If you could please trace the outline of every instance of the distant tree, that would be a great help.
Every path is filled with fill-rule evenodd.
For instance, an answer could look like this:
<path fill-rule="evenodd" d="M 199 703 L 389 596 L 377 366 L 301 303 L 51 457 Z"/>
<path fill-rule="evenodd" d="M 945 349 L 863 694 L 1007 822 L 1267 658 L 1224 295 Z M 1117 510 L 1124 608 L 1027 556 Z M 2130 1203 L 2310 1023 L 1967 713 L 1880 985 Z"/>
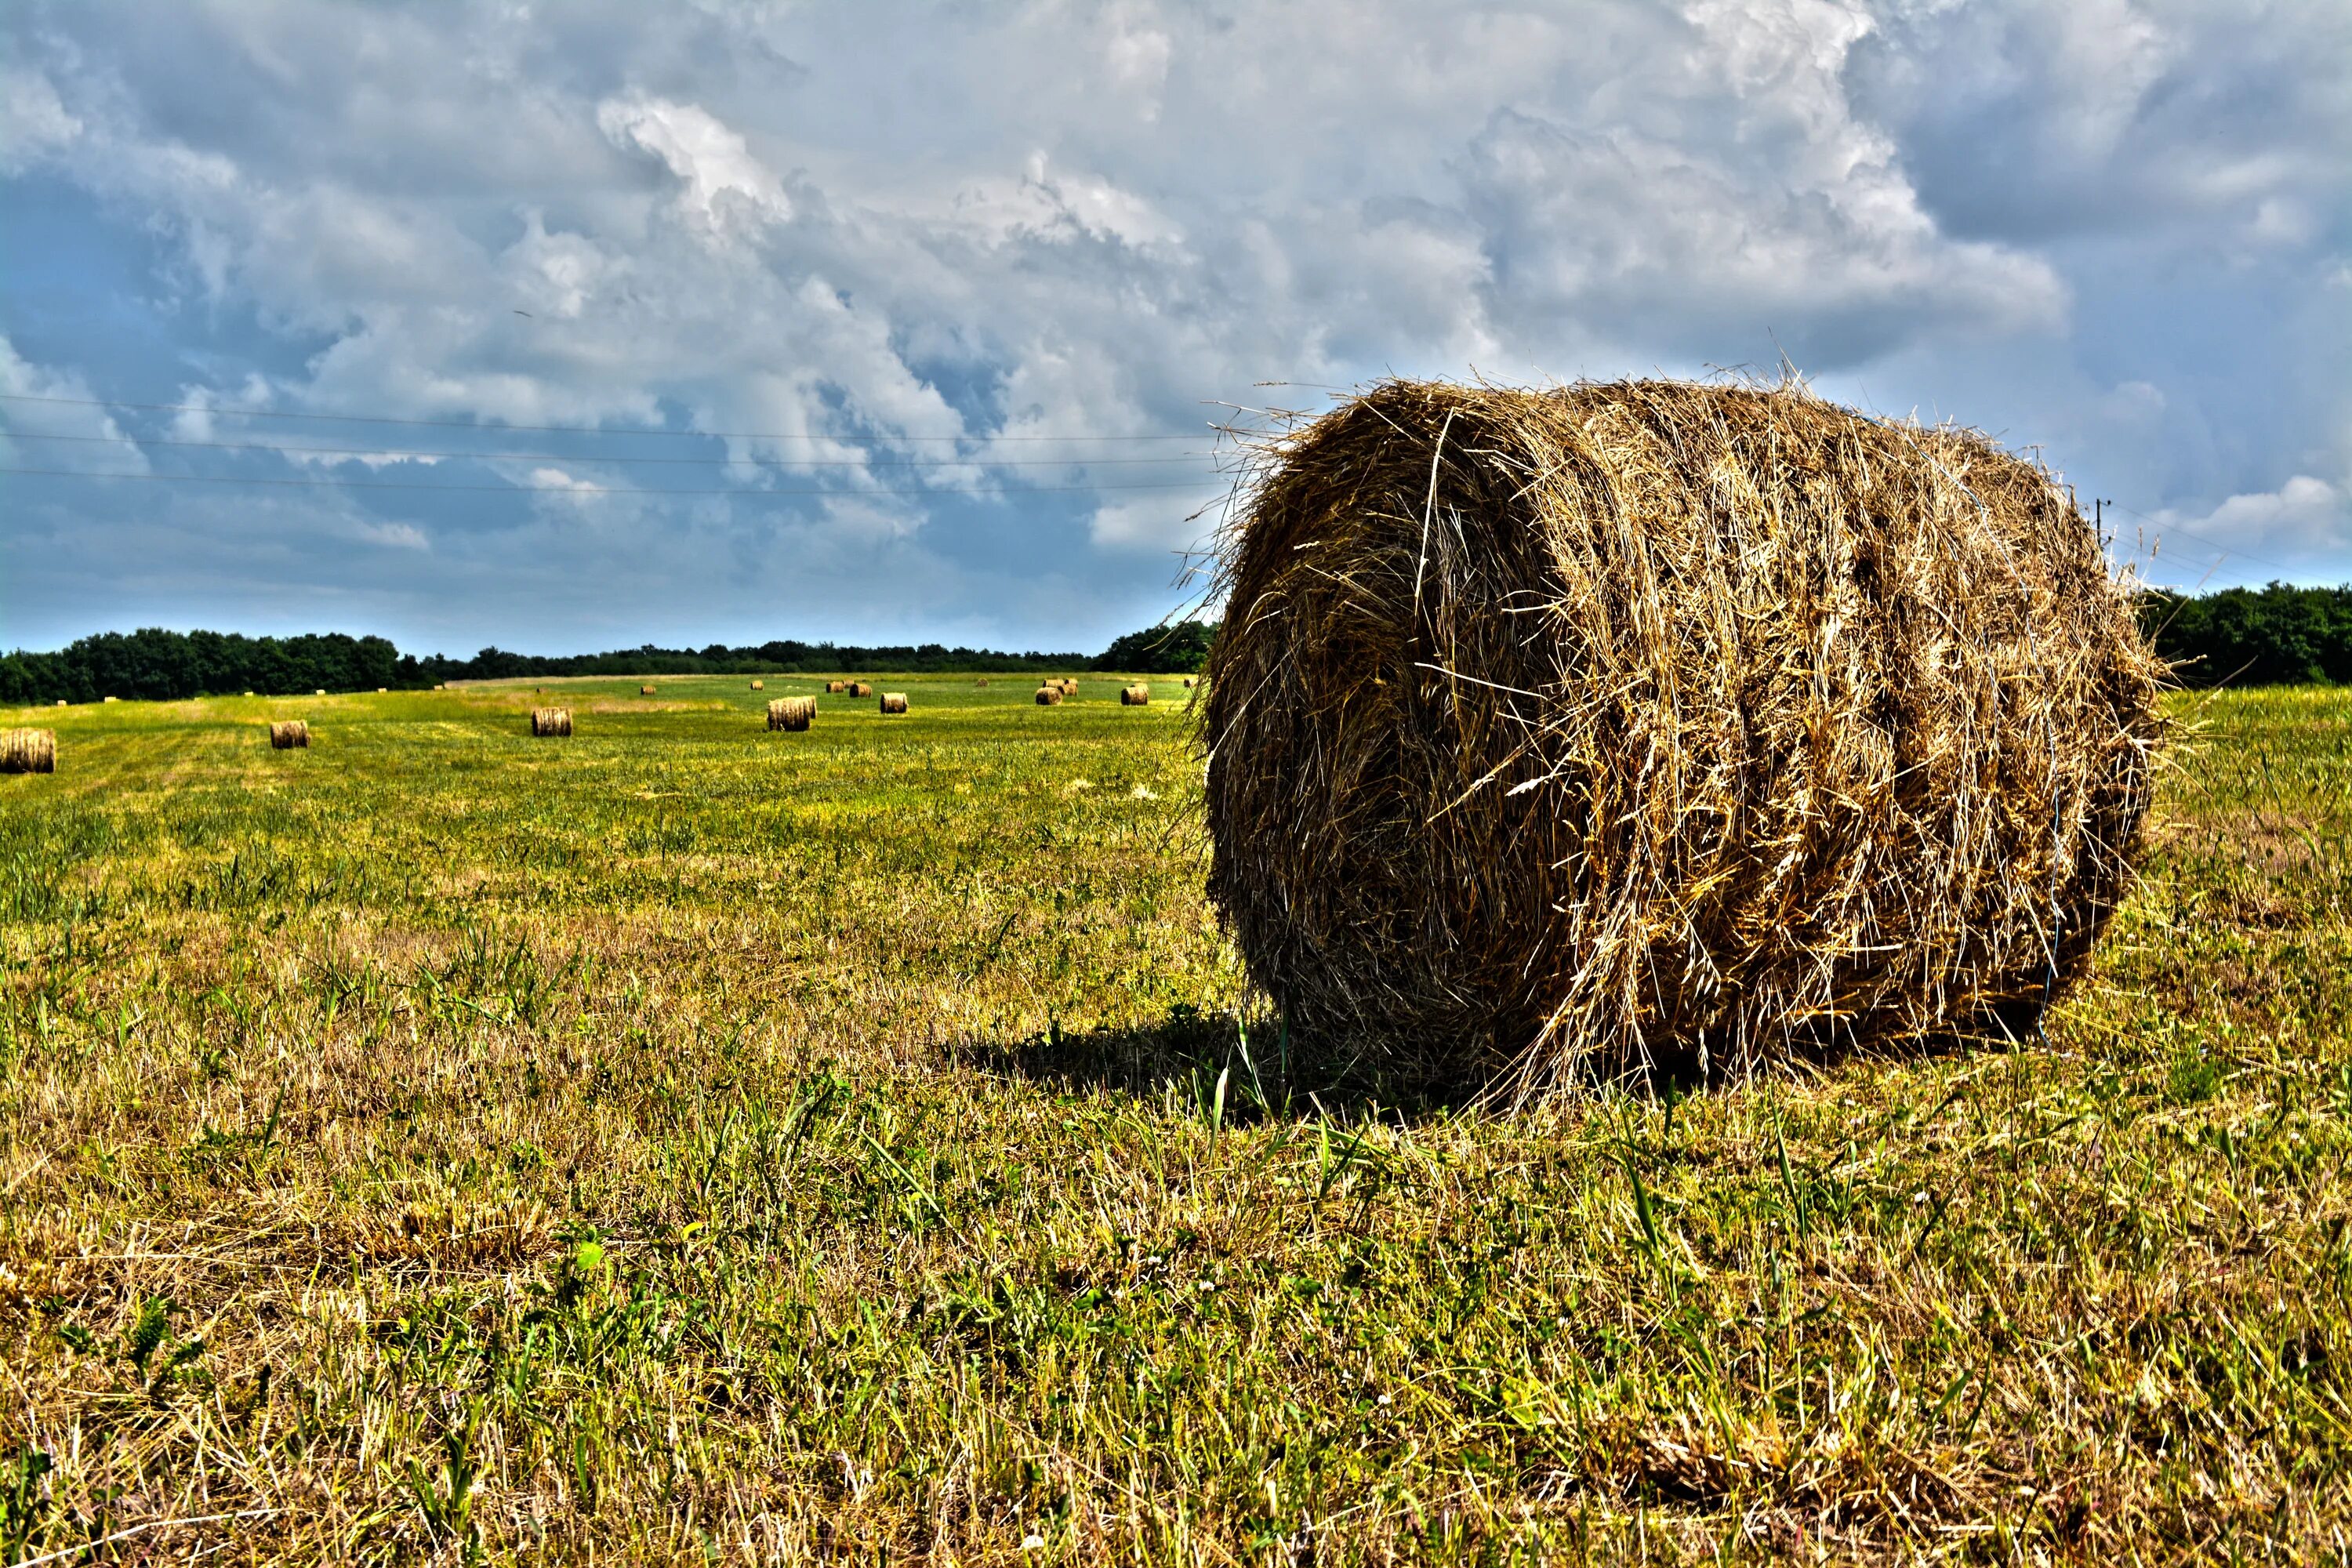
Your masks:
<path fill-rule="evenodd" d="M 1169 625 L 1165 624 L 1120 637 L 1103 654 L 1091 661 L 1093 668 L 1106 671 L 1161 674 L 1193 674 L 1202 668 L 1218 626 L 1194 619 Z"/>

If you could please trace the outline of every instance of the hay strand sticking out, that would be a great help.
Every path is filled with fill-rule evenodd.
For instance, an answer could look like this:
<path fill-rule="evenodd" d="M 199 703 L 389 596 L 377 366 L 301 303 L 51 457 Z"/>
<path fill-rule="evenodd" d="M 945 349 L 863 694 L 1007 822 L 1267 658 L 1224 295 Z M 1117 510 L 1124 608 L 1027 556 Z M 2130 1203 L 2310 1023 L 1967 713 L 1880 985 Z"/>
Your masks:
<path fill-rule="evenodd" d="M 817 700 L 813 695 L 770 700 L 767 705 L 767 727 L 769 731 L 805 731 L 809 729 L 817 710 Z"/>
<path fill-rule="evenodd" d="M 535 737 L 570 737 L 572 733 L 572 715 L 567 707 L 533 708 L 530 714 L 530 732 Z"/>
<path fill-rule="evenodd" d="M 1259 447 L 1222 555 L 1227 612 L 1203 678 L 1212 893 L 1257 984 L 1282 1007 L 1302 1043 L 1522 1100 L 1578 1082 L 1654 1068 L 1715 1078 L 1815 1049 L 1899 1044 L 1958 1030 L 2026 1027 L 2085 965 L 2095 938 L 2126 889 L 2163 727 L 2155 701 L 2161 673 L 2088 525 L 2046 472 L 1969 431 L 1884 424 L 1790 388 L 1633 382 L 1536 392 L 1390 381 Z"/>
<path fill-rule="evenodd" d="M 1040 706 L 1060 706 L 1066 696 L 1058 685 L 1048 683 L 1038 688 L 1034 694 L 1034 702 Z"/>
<path fill-rule="evenodd" d="M 57 748 L 55 732 L 51 730 L 21 728 L 0 731 L 0 773 L 54 773 Z"/>
<path fill-rule="evenodd" d="M 1150 700 L 1150 689 L 1147 683 L 1139 683 L 1122 687 L 1119 695 L 1119 700 L 1122 706 L 1147 706 Z"/>
<path fill-rule="evenodd" d="M 306 720 L 271 721 L 268 729 L 271 746 L 275 750 L 307 749 L 310 741 L 310 735 Z"/>
<path fill-rule="evenodd" d="M 879 699 L 879 712 L 886 715 L 900 715 L 908 712 L 908 701 L 907 694 L 900 692 L 884 692 Z"/>

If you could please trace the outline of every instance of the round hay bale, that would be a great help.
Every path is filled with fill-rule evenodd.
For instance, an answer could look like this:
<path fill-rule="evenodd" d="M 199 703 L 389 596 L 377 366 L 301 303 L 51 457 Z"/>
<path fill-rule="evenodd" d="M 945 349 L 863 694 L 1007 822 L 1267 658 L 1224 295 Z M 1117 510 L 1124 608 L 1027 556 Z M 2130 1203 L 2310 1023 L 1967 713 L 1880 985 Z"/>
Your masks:
<path fill-rule="evenodd" d="M 764 690 L 764 679 L 751 679 L 749 689 L 754 691 L 760 691 Z"/>
<path fill-rule="evenodd" d="M 319 697 L 325 697 L 329 694 L 326 689 L 314 689 L 314 696 Z"/>
<path fill-rule="evenodd" d="M 388 688 L 379 686 L 376 689 L 377 694 L 383 694 L 388 691 Z"/>
<path fill-rule="evenodd" d="M 241 694 L 246 698 L 252 698 L 257 694 L 251 689 L 247 689 Z"/>
<path fill-rule="evenodd" d="M 1058 685 L 1048 683 L 1038 688 L 1034 695 L 1036 705 L 1045 706 L 1061 705 L 1066 696 Z"/>
<path fill-rule="evenodd" d="M 307 749 L 311 740 L 306 720 L 271 721 L 268 726 L 270 742 L 273 749 Z"/>
<path fill-rule="evenodd" d="M 530 714 L 530 732 L 535 737 L 570 737 L 572 733 L 572 720 L 571 711 L 567 707 L 534 708 Z"/>
<path fill-rule="evenodd" d="M 1212 894 L 1249 968 L 1304 1043 L 1404 1074 L 1522 1100 L 1601 1076 L 1738 1076 L 1771 1058 L 2032 1026 L 2073 977 L 2126 886 L 2164 725 L 2155 702 L 2162 673 L 2087 523 L 2045 470 L 1966 430 L 1888 424 L 1796 389 L 1633 381 L 1541 392 L 1390 381 L 1258 449 L 1223 547 L 1224 620 L 1203 678 Z"/>
<path fill-rule="evenodd" d="M 1121 706 L 1147 706 L 1150 700 L 1150 689 L 1145 682 L 1122 687 L 1119 695 Z"/>
<path fill-rule="evenodd" d="M 56 760 L 56 739 L 54 731 L 43 729 L 12 729 L 0 733 L 0 773 L 54 773 Z"/>
<path fill-rule="evenodd" d="M 875 688 L 869 683 L 859 681 L 849 682 L 847 695 L 860 699 L 875 695 Z"/>
<path fill-rule="evenodd" d="M 879 711 L 886 715 L 906 714 L 908 710 L 908 696 L 902 692 L 884 692 L 879 699 Z"/>
<path fill-rule="evenodd" d="M 651 684 L 645 684 L 640 686 L 640 695 L 645 696 L 656 695 L 656 687 Z"/>
<path fill-rule="evenodd" d="M 111 695 L 108 695 L 102 698 L 102 702 L 108 704 L 117 703 L 121 700 L 119 697 Z"/>
<path fill-rule="evenodd" d="M 983 689 L 989 687 L 990 683 L 988 679 L 983 678 L 976 679 L 975 684 L 976 688 L 980 688 Z"/>
<path fill-rule="evenodd" d="M 60 699 L 56 700 L 55 706 L 64 707 L 68 705 L 68 700 Z"/>
<path fill-rule="evenodd" d="M 769 700 L 767 704 L 767 728 L 772 731 L 806 731 L 817 711 L 817 700 L 814 697 L 786 697 Z"/>
<path fill-rule="evenodd" d="M 845 680 L 835 679 L 827 682 L 824 689 L 827 694 L 845 694 L 848 690 L 849 683 Z"/>
<path fill-rule="evenodd" d="M 1195 684 L 1194 677 L 1184 677 L 1181 683 L 1184 689 L 1191 689 L 1194 688 Z"/>

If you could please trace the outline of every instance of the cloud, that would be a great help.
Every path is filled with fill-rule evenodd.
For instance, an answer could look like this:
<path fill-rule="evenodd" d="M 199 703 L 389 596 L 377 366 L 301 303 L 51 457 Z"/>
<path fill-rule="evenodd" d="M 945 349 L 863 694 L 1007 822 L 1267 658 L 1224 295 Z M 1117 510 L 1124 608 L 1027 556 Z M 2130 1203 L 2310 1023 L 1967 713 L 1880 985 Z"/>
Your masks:
<path fill-rule="evenodd" d="M 2287 496 L 2299 478 L 2352 473 L 2342 284 L 2352 223 L 2352 89 L 2337 70 L 2352 25 L 2328 0 L 2276 0 L 2255 27 L 2217 0 L 2085 0 L 2078 6 L 1927 0 L 1598 0 L 1574 8 L 1318 0 L 1225 10 L 1172 0 L 996 7 L 446 4 L 387 4 L 348 16 L 220 1 L 163 8 L 29 3 L 6 14 L 0 174 L 18 213 L 0 326 L 51 379 L 200 412 L 121 424 L 132 432 L 240 430 L 207 406 L 530 426 L 656 427 L 701 436 L 530 438 L 549 459 L 483 460 L 490 479 L 688 490 L 733 485 L 758 495 L 435 498 L 303 491 L 217 537 L 257 583 L 334 563 L 270 540 L 358 536 L 300 521 L 361 514 L 415 530 L 413 622 L 511 640 L 510 617 L 545 615 L 559 647 L 604 616 L 591 598 L 540 588 L 551 539 L 642 563 L 626 614 L 663 625 L 857 635 L 881 621 L 1055 643 L 1157 617 L 1191 508 L 1219 490 L 1208 427 L 1239 406 L 1300 401 L 1390 372 L 1536 380 L 1767 363 L 1780 350 L 1857 401 L 1955 416 L 2045 449 L 2086 487 L 2197 527 L 2230 497 Z M 110 357 L 42 332 L 88 244 L 134 281 L 82 318 L 131 324 Z M 88 525 L 142 537 L 158 517 L 203 510 L 160 483 L 146 502 L 110 491 Z M 61 629 L 117 617 L 97 577 L 56 601 Z M 346 569 L 355 595 L 394 593 L 373 548 Z M 342 444 L 383 456 L 415 443 L 361 426 Z M 525 442 L 450 432 L 447 442 L 511 455 Z M 2313 571 L 2352 570 L 2322 528 Z"/>
<path fill-rule="evenodd" d="M 89 405 L 94 393 L 79 375 L 27 363 L 6 336 L 0 336 L 0 466 L 92 474 L 149 473 L 149 460 L 105 409 Z"/>
<path fill-rule="evenodd" d="M 2296 475 L 2274 490 L 2232 495 L 2201 516 L 2182 517 L 2168 510 L 2154 519 L 2158 538 L 2167 525 L 2177 524 L 2190 535 L 2191 556 L 2215 550 L 2241 552 L 2286 566 L 2352 556 L 2352 489 L 2309 475 Z M 2265 562 L 2257 558 L 2247 563 L 2260 567 Z"/>

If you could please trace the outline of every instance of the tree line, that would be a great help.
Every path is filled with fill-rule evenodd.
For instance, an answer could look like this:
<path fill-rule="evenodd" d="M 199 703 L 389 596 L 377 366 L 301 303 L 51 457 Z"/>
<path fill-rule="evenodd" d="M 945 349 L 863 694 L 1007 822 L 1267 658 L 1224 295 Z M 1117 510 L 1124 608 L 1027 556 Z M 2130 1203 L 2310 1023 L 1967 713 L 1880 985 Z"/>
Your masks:
<path fill-rule="evenodd" d="M 425 689 L 452 681 L 535 677 L 901 672 L 1050 673 L 1088 668 L 1141 673 L 1193 673 L 1200 668 L 1214 627 L 1188 622 L 1123 636 L 1101 655 L 1035 651 L 1012 653 L 930 643 L 876 647 L 780 639 L 754 646 L 672 649 L 648 644 L 636 648 L 572 656 L 527 655 L 488 647 L 468 659 L 402 654 L 387 638 L 330 634 L 279 637 L 154 628 L 86 637 L 56 652 L 16 651 L 0 657 L 0 706 L 96 701 L 109 695 L 128 700 L 166 700 L 244 692 L 280 694 Z"/>
<path fill-rule="evenodd" d="M 2261 589 L 2231 588 L 2194 595 L 2161 589 L 2146 592 L 2138 605 L 2141 623 L 2181 684 L 2195 687 L 2297 684 L 2352 684 L 2352 584 L 2330 587 L 2301 587 L 2275 582 Z"/>
<path fill-rule="evenodd" d="M 324 634 L 278 637 L 152 628 L 86 637 L 54 653 L 18 651 L 0 657 L 0 706 L 94 701 L 110 695 L 131 700 L 178 700 L 205 695 L 423 689 L 448 681 L 540 677 L 897 672 L 1049 673 L 1084 668 L 1151 674 L 1195 674 L 1202 666 L 1216 626 L 1195 619 L 1128 634 L 1099 655 L 1034 651 L 1013 653 L 930 643 L 871 647 L 782 638 L 744 647 L 715 643 L 700 649 L 642 647 L 572 656 L 527 655 L 488 647 L 467 659 L 403 654 L 385 637 Z M 2150 589 L 2138 601 L 2141 624 L 2183 685 L 2352 684 L 2352 584 L 2305 588 L 2275 582 L 2262 589 L 2231 588 L 2198 595 Z"/>

